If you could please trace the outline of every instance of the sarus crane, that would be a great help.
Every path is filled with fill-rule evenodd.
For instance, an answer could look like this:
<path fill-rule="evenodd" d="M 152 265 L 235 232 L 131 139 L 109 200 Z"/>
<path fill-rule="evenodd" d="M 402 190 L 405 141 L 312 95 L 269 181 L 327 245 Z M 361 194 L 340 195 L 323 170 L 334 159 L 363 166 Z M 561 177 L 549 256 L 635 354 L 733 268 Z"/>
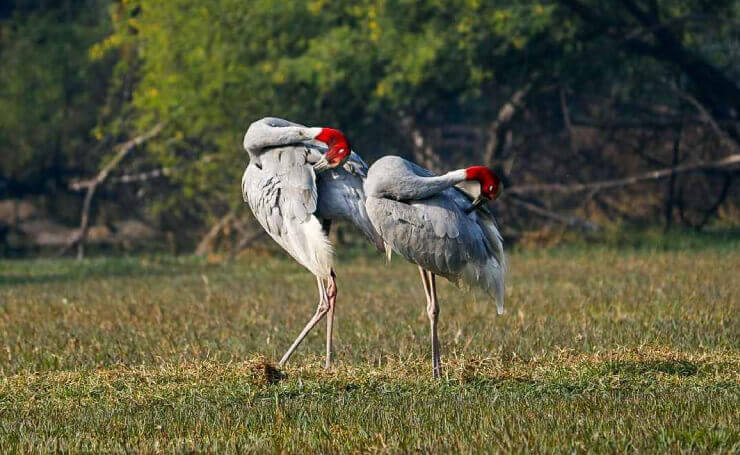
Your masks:
<path fill-rule="evenodd" d="M 311 128 L 282 119 L 268 117 L 252 123 L 245 134 L 243 145 L 251 158 L 242 178 L 242 192 L 256 219 L 272 238 L 298 262 L 316 276 L 319 290 L 319 303 L 315 313 L 279 362 L 282 368 L 309 332 L 322 318 L 327 317 L 326 349 L 326 369 L 331 365 L 332 335 L 337 289 L 333 267 L 333 250 L 328 235 L 332 220 L 344 219 L 355 225 L 381 250 L 384 244 L 367 216 L 363 184 L 368 168 L 364 161 L 352 150 L 344 134 L 333 128 Z M 329 147 L 324 153 L 320 143 Z"/>
<path fill-rule="evenodd" d="M 427 312 L 430 324 L 434 377 L 440 377 L 441 367 L 437 326 L 439 312 L 435 276 L 440 275 L 453 282 L 481 288 L 496 300 L 498 313 L 503 314 L 505 261 L 502 240 L 492 215 L 481 202 L 499 197 L 502 187 L 499 178 L 486 167 L 478 166 L 453 171 L 439 176 L 398 156 L 387 156 L 380 159 L 370 167 L 365 183 L 366 209 L 372 223 L 385 242 L 388 255 L 393 251 L 419 266 L 427 301 Z"/>

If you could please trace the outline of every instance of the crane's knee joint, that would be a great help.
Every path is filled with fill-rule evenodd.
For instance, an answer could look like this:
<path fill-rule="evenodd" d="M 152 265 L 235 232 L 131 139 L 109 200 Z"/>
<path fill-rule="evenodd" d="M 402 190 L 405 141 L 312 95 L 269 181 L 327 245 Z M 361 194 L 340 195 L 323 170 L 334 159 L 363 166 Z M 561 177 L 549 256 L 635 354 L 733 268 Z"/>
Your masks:
<path fill-rule="evenodd" d="M 327 297 L 331 299 L 336 298 L 337 294 L 337 288 L 335 283 L 333 279 L 331 279 L 327 288 Z"/>

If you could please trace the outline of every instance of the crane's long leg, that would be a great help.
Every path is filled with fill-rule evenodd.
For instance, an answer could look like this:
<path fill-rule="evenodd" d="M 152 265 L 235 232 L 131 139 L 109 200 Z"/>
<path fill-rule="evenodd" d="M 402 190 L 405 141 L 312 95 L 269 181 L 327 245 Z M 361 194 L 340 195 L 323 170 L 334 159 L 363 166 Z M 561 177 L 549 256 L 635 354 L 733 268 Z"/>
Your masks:
<path fill-rule="evenodd" d="M 333 321 L 336 302 L 337 289 L 335 279 L 335 274 L 332 268 L 327 291 L 327 299 L 329 308 L 327 314 L 326 352 L 326 357 L 325 368 L 329 370 L 331 363 L 332 339 L 333 325 Z"/>
<path fill-rule="evenodd" d="M 426 270 L 419 266 L 419 269 L 424 288 L 425 294 L 427 301 L 427 305 L 429 304 L 431 297 L 430 292 L 430 283 L 429 283 L 427 274 Z"/>
<path fill-rule="evenodd" d="M 439 344 L 437 338 L 437 323 L 438 307 L 436 301 L 436 283 L 434 274 L 425 270 L 420 265 L 419 269 L 423 284 L 427 301 L 427 311 L 430 321 L 430 325 L 432 346 L 433 368 L 433 376 L 436 378 L 440 377 L 441 368 L 439 358 Z"/>
<path fill-rule="evenodd" d="M 322 278 L 317 277 L 319 293 L 319 303 L 315 314 L 308 322 L 302 331 L 279 362 L 279 366 L 281 367 L 285 365 L 292 354 L 310 331 L 326 314 L 329 310 L 329 300 L 327 296 L 327 292 L 321 279 Z"/>
<path fill-rule="evenodd" d="M 431 303 L 428 305 L 427 310 L 430 321 L 432 344 L 433 366 L 433 376 L 438 379 L 441 375 L 441 365 L 439 345 L 437 325 L 439 310 L 436 289 L 436 281 L 435 274 L 427 271 L 430 288 Z"/>
<path fill-rule="evenodd" d="M 333 269 L 330 269 L 330 277 L 328 281 L 327 294 L 327 301 L 328 305 L 327 320 L 326 345 L 326 354 L 325 369 L 329 369 L 331 364 L 332 336 L 333 338 L 333 323 L 336 300 L 337 289 L 335 280 L 336 276 Z M 322 227 L 328 239 L 331 230 L 332 222 L 331 220 L 322 220 Z"/>

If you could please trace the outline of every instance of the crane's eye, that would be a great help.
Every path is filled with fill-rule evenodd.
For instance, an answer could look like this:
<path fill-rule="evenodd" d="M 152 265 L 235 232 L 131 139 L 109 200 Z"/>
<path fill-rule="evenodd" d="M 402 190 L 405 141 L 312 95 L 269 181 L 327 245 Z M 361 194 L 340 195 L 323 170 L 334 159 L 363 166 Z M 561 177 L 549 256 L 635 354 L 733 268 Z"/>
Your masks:
<path fill-rule="evenodd" d="M 490 187 L 489 185 L 488 192 L 492 192 L 494 188 L 493 188 L 492 184 Z"/>

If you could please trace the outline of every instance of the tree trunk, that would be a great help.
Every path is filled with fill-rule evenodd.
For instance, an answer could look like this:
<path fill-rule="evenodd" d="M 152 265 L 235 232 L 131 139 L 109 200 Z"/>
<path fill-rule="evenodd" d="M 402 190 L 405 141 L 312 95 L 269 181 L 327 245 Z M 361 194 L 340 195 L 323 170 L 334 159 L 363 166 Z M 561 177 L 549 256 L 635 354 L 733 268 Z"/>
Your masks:
<path fill-rule="evenodd" d="M 499 110 L 497 117 L 490 125 L 488 131 L 488 141 L 486 145 L 484 157 L 485 166 L 492 167 L 496 158 L 500 157 L 506 143 L 506 138 L 507 128 L 517 111 L 522 107 L 524 99 L 532 87 L 531 81 L 523 87 L 515 91 L 510 98 Z"/>
<path fill-rule="evenodd" d="M 433 172 L 440 172 L 442 168 L 441 164 L 441 159 L 439 155 L 436 151 L 431 142 L 417 125 L 413 117 L 409 116 L 404 116 L 400 123 L 405 134 L 410 140 L 412 147 L 412 152 L 414 159 L 417 163 Z"/>
<path fill-rule="evenodd" d="M 676 178 L 677 177 L 675 173 L 671 173 L 667 185 L 666 194 L 665 217 L 665 224 L 664 231 L 669 231 L 672 226 L 674 205 L 674 201 Z M 674 168 L 678 165 L 679 161 L 680 142 L 682 134 L 682 130 L 679 131 L 673 145 L 673 151 L 671 167 Z"/>

